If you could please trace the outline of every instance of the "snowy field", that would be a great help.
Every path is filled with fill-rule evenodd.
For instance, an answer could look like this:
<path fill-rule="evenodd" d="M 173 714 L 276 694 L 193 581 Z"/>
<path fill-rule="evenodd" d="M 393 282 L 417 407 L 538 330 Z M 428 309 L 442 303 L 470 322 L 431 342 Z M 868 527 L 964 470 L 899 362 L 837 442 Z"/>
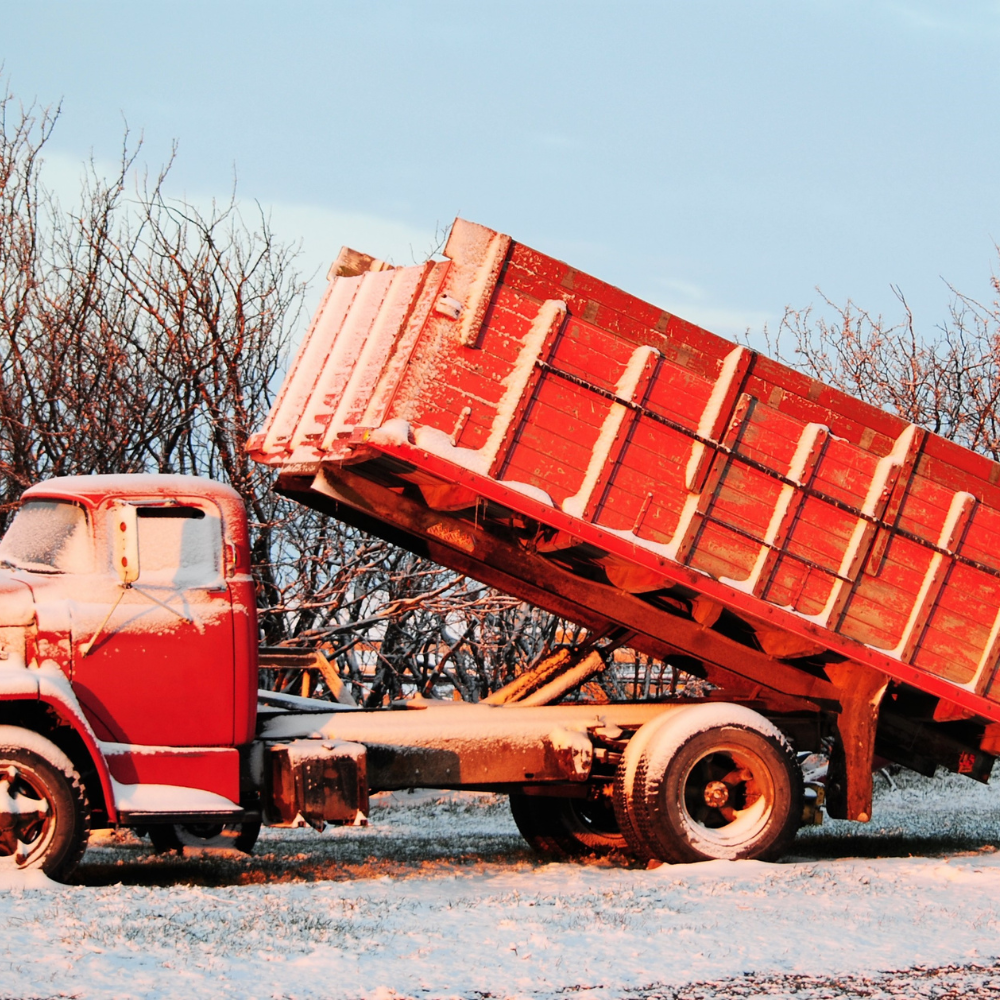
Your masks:
<path fill-rule="evenodd" d="M 537 1000 L 758 997 L 819 998 L 845 997 L 1000 997 L 1000 791 L 951 776 L 932 782 L 903 773 L 892 788 L 881 776 L 875 821 L 867 827 L 831 822 L 802 832 L 785 863 L 723 862 L 635 871 L 607 862 L 544 864 L 534 858 L 517 835 L 503 799 L 477 794 L 380 796 L 371 827 L 326 831 L 264 831 L 255 856 L 155 856 L 147 843 L 130 836 L 104 837 L 87 851 L 76 886 L 64 887 L 0 872 L 0 998 L 285 998 L 531 998 Z"/>

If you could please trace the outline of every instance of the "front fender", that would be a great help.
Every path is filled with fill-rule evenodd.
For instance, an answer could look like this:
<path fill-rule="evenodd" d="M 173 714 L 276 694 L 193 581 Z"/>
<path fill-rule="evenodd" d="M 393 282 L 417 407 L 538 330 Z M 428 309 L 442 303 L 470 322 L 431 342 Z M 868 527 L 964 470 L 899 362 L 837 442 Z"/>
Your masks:
<path fill-rule="evenodd" d="M 8 666 L 0 660 L 0 702 L 23 701 L 36 701 L 48 705 L 56 714 L 62 723 L 72 727 L 84 744 L 98 775 L 103 793 L 109 822 L 116 823 L 118 818 L 111 776 L 95 735 L 81 708 L 70 683 L 58 665 L 49 659 L 36 668 L 26 668 L 15 665 Z"/>

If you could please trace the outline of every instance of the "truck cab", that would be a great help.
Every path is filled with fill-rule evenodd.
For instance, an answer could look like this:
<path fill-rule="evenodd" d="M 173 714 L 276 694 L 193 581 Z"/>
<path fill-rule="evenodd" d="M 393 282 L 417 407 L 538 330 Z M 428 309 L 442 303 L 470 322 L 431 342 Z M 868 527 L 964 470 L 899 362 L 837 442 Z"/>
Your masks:
<path fill-rule="evenodd" d="M 60 477 L 29 488 L 0 546 L 0 744 L 16 742 L 15 729 L 24 729 L 53 744 L 78 772 L 92 823 L 140 823 L 149 818 L 222 818 L 242 815 L 240 750 L 253 741 L 256 720 L 257 624 L 245 509 L 235 490 L 207 480 L 182 475 Z M 30 845 L 39 839 L 34 829 L 17 831 L 11 817 L 21 807 L 44 798 L 41 778 L 14 764 L 17 774 L 0 777 L 0 839 Z"/>

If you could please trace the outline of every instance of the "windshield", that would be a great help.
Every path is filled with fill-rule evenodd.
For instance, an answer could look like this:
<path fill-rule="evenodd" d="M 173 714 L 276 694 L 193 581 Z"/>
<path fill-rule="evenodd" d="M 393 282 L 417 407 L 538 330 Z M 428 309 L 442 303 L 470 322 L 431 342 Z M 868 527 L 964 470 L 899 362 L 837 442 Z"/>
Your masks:
<path fill-rule="evenodd" d="M 20 509 L 0 543 L 0 561 L 10 566 L 32 571 L 77 573 L 90 571 L 92 567 L 92 550 L 86 515 L 82 508 L 72 502 L 53 500 L 30 500 Z"/>

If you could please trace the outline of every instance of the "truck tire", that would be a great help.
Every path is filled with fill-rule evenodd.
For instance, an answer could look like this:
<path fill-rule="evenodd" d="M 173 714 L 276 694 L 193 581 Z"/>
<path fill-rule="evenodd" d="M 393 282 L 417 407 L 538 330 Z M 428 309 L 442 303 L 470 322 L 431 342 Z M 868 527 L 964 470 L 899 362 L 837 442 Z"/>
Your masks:
<path fill-rule="evenodd" d="M 232 824 L 212 823 L 162 824 L 148 827 L 150 838 L 157 853 L 182 852 L 185 847 L 237 850 L 251 855 L 262 825 L 259 820 L 249 820 Z"/>
<path fill-rule="evenodd" d="M 635 775 L 632 798 L 633 821 L 641 839 L 659 860 L 680 863 L 717 859 L 746 859 L 775 860 L 787 850 L 799 827 L 802 811 L 802 777 L 795 755 L 781 732 L 764 717 L 742 706 L 717 703 L 692 706 L 667 718 L 645 743 Z"/>
<path fill-rule="evenodd" d="M 64 881 L 73 873 L 85 850 L 89 834 L 89 809 L 81 779 L 68 757 L 54 743 L 37 733 L 20 727 L 1 725 L 0 730 L 0 856 L 14 858 L 18 868 L 39 869 L 52 879 Z"/>
<path fill-rule="evenodd" d="M 637 863 L 645 865 L 657 857 L 655 850 L 646 842 L 636 823 L 634 797 L 637 784 L 641 787 L 645 763 L 644 750 L 658 729 L 665 724 L 670 716 L 664 715 L 645 724 L 634 734 L 628 743 L 616 771 L 613 800 L 617 822 L 627 845 L 627 851 Z"/>
<path fill-rule="evenodd" d="M 603 802 L 576 798 L 529 795 L 513 792 L 509 796 L 511 812 L 520 833 L 536 853 L 549 859 L 560 860 L 593 854 L 604 855 L 617 851 L 627 851 L 627 845 L 617 825 L 613 810 Z"/>

